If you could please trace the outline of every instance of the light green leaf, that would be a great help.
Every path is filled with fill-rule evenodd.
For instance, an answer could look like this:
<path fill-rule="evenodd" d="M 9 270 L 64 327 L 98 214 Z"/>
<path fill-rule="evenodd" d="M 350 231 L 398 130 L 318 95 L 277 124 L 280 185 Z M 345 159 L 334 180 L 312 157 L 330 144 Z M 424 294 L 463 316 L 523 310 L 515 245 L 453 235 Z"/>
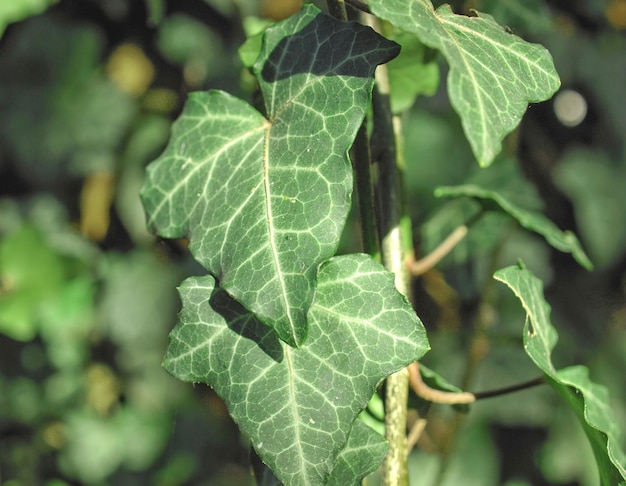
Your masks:
<path fill-rule="evenodd" d="M 56 3 L 58 0 L 6 0 L 1 2 L 0 3 L 0 38 L 1 38 L 8 24 L 22 20 L 34 15 L 42 13 L 50 6 Z"/>
<path fill-rule="evenodd" d="M 34 339 L 39 330 L 42 311 L 55 304 L 66 283 L 68 274 L 67 263 L 45 240 L 41 232 L 31 225 L 25 225 L 0 240 L 0 332 L 16 340 L 27 341 Z"/>
<path fill-rule="evenodd" d="M 431 51 L 412 34 L 401 31 L 395 31 L 388 37 L 392 40 L 399 43 L 402 49 L 398 56 L 387 64 L 390 86 L 390 100 L 393 113 L 400 113 L 411 107 L 419 95 L 433 96 L 438 88 L 440 79 L 439 66 L 434 56 L 430 55 Z"/>
<path fill-rule="evenodd" d="M 313 299 L 317 265 L 335 253 L 350 205 L 352 175 L 347 153 L 369 105 L 375 66 L 397 54 L 397 45 L 381 37 L 368 28 L 354 23 L 343 23 L 321 13 L 314 6 L 306 6 L 299 14 L 267 29 L 261 53 L 254 68 L 265 102 L 267 118 L 242 101 L 220 91 L 192 94 L 181 117 L 175 124 L 170 142 L 163 155 L 149 167 L 142 195 L 150 227 L 166 238 L 188 236 L 193 256 L 219 280 L 220 286 L 277 332 L 280 338 L 295 346 L 300 346 L 306 338 L 306 313 Z"/>
<path fill-rule="evenodd" d="M 505 213 L 514 218 L 523 228 L 537 233 L 544 237 L 549 244 L 558 250 L 567 253 L 571 253 L 575 260 L 587 270 L 593 270 L 593 265 L 584 251 L 576 235 L 569 231 L 562 231 L 551 221 L 541 213 L 526 210 L 517 206 L 497 192 L 469 184 L 452 187 L 440 187 L 435 190 L 436 197 L 460 197 L 464 196 L 476 199 L 488 210 L 494 210 Z"/>
<path fill-rule="evenodd" d="M 208 383 L 224 399 L 231 415 L 251 441 L 260 457 L 285 484 L 318 485 L 327 480 L 339 453 L 344 450 L 355 419 L 384 378 L 422 356 L 429 349 L 424 329 L 408 302 L 394 287 L 393 276 L 367 255 L 348 255 L 327 260 L 320 268 L 315 299 L 309 311 L 309 339 L 302 348 L 292 348 L 281 342 L 272 331 L 216 286 L 212 276 L 192 277 L 183 282 L 180 291 L 183 304 L 179 322 L 172 332 L 164 366 L 173 375 L 185 381 Z M 349 449 L 379 450 L 369 439 L 359 445 L 348 445 Z"/>
<path fill-rule="evenodd" d="M 557 333 L 549 320 L 550 308 L 543 294 L 543 283 L 529 271 L 518 266 L 512 266 L 500 270 L 494 275 L 495 279 L 507 285 L 521 301 L 527 315 L 524 331 L 524 348 L 529 357 L 546 375 L 549 383 L 565 400 L 573 410 L 582 425 L 590 443 L 596 459 L 602 485 L 617 485 L 626 481 L 626 456 L 619 446 L 619 430 L 608 404 L 608 393 L 605 387 L 593 383 L 589 378 L 587 367 L 577 366 L 556 370 L 551 360 L 551 354 L 558 338 Z"/>
<path fill-rule="evenodd" d="M 550 55 L 542 46 L 528 43 L 509 33 L 488 14 L 478 13 L 475 18 L 454 14 L 449 5 L 445 4 L 435 10 L 429 0 L 372 0 L 368 3 L 373 13 L 402 29 L 414 33 L 424 44 L 441 51 L 449 63 L 448 92 L 452 106 L 461 117 L 464 129 L 473 151 L 481 166 L 488 166 L 500 150 L 502 138 L 517 126 L 526 110 L 528 104 L 549 99 L 561 84 Z"/>

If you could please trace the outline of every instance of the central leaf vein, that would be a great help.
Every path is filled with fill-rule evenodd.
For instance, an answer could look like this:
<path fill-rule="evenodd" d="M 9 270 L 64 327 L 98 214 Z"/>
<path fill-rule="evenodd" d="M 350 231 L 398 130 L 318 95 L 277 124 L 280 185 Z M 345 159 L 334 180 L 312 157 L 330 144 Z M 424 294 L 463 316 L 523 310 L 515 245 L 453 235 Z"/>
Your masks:
<path fill-rule="evenodd" d="M 263 161 L 263 173 L 265 193 L 265 200 L 269 242 L 276 277 L 279 283 L 280 289 L 280 298 L 283 303 L 283 308 L 285 309 L 291 329 L 290 333 L 293 337 L 297 335 L 291 305 L 289 304 L 288 291 L 284 278 L 281 264 L 279 258 L 279 252 L 275 238 L 275 232 L 271 200 L 272 196 L 269 172 L 270 168 L 269 147 L 270 145 L 271 123 L 267 123 L 265 131 Z"/>

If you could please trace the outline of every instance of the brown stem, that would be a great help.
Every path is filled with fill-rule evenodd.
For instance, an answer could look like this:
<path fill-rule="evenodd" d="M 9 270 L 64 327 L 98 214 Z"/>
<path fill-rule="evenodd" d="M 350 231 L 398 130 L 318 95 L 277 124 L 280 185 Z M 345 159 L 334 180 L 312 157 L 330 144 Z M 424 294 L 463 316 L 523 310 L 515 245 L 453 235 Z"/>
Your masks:
<path fill-rule="evenodd" d="M 410 385 L 414 392 L 421 398 L 435 403 L 448 404 L 466 404 L 474 402 L 476 399 L 475 395 L 469 392 L 448 392 L 431 388 L 423 382 L 421 375 L 419 371 L 419 365 L 417 361 L 408 366 L 409 372 L 409 379 Z"/>
<path fill-rule="evenodd" d="M 410 273 L 414 276 L 418 276 L 423 274 L 430 270 L 455 248 L 458 243 L 468 234 L 468 226 L 464 225 L 461 225 L 454 230 L 450 235 L 431 252 L 423 258 L 416 260 L 414 254 L 409 255 L 407 258 L 407 263 Z"/>

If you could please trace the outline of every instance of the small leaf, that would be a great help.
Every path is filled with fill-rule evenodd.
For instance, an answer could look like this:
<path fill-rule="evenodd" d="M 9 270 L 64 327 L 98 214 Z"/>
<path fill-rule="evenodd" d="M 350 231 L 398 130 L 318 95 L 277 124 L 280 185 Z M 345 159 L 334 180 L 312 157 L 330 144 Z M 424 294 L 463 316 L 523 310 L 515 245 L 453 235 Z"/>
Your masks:
<path fill-rule="evenodd" d="M 589 440 L 596 459 L 602 485 L 622 484 L 626 479 L 626 456 L 619 446 L 619 430 L 608 404 L 608 392 L 604 387 L 593 383 L 589 378 L 587 368 L 583 366 L 575 366 L 556 371 L 551 359 L 551 354 L 558 338 L 556 331 L 549 320 L 550 306 L 545 300 L 542 282 L 526 269 L 519 266 L 512 266 L 500 270 L 494 275 L 495 279 L 509 286 L 522 303 L 527 315 L 526 323 L 524 327 L 524 348 L 529 357 L 546 374 L 549 383 L 566 401 L 576 414 Z"/>
<path fill-rule="evenodd" d="M 562 231 L 551 221 L 541 213 L 525 210 L 512 203 L 497 192 L 469 184 L 452 187 L 440 187 L 435 190 L 436 197 L 459 197 L 464 196 L 476 199 L 488 210 L 494 210 L 505 213 L 514 218 L 523 227 L 530 231 L 536 232 L 545 238 L 548 243 L 557 250 L 567 253 L 571 253 L 575 260 L 583 267 L 588 270 L 593 270 L 593 265 L 584 251 L 577 237 L 570 231 Z"/>
<path fill-rule="evenodd" d="M 393 276 L 367 255 L 350 255 L 331 259 L 321 266 L 315 299 L 308 313 L 309 333 L 308 343 L 300 348 L 292 348 L 279 341 L 272 331 L 215 285 L 213 276 L 193 277 L 184 281 L 180 289 L 183 306 L 178 324 L 172 332 L 164 366 L 173 375 L 185 381 L 208 383 L 223 398 L 241 431 L 249 437 L 258 454 L 285 484 L 325 484 L 340 452 L 345 449 L 355 419 L 384 378 L 423 355 L 429 349 L 424 329 L 408 302 L 394 287 Z M 368 443 L 347 447 L 369 448 Z"/>
<path fill-rule="evenodd" d="M 196 259 L 218 279 L 221 287 L 276 331 L 281 339 L 294 346 L 301 346 L 307 335 L 305 316 L 313 298 L 317 266 L 335 253 L 350 205 L 352 174 L 347 152 L 368 109 L 375 66 L 397 55 L 398 47 L 362 25 L 341 22 L 321 13 L 314 6 L 305 6 L 299 14 L 267 29 L 261 53 L 254 67 L 265 102 L 267 118 L 242 101 L 220 91 L 192 94 L 181 117 L 175 124 L 170 142 L 163 155 L 149 167 L 142 195 L 150 227 L 166 238 L 190 236 L 190 249 Z"/>
<path fill-rule="evenodd" d="M 411 107 L 419 95 L 433 96 L 439 85 L 440 77 L 439 66 L 436 60 L 430 54 L 430 50 L 412 34 L 401 31 L 394 31 L 389 38 L 401 45 L 402 50 L 398 56 L 387 64 L 390 87 L 390 97 L 391 107 L 394 114 L 401 113 Z"/>
<path fill-rule="evenodd" d="M 550 98 L 560 85 L 550 54 L 541 46 L 529 43 L 509 33 L 489 15 L 481 13 L 474 17 L 453 14 L 449 5 L 444 4 L 435 11 L 430 0 L 372 0 L 368 3 L 373 13 L 400 28 L 416 34 L 424 44 L 441 51 L 449 63 L 448 90 L 451 104 L 461 117 L 464 129 L 473 151 L 481 166 L 488 166 L 500 150 L 502 138 L 517 126 L 526 110 L 528 103 L 540 102 Z"/>

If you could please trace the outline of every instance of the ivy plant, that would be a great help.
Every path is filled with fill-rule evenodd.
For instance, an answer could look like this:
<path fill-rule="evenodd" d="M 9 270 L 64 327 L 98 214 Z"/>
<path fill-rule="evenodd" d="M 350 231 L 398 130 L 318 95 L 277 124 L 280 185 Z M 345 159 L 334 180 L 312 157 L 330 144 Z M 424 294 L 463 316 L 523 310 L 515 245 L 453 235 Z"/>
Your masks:
<path fill-rule="evenodd" d="M 191 93 L 163 154 L 149 166 L 141 195 L 150 229 L 163 238 L 188 238 L 190 252 L 208 273 L 186 279 L 179 288 L 182 308 L 165 356 L 164 368 L 183 381 L 205 383 L 215 389 L 259 458 L 258 483 L 295 485 L 358 484 L 384 461 L 384 484 L 408 484 L 406 437 L 407 370 L 430 349 L 425 330 L 409 302 L 407 252 L 410 231 L 402 215 L 401 146 L 395 137 L 384 65 L 399 55 L 401 47 L 391 37 L 410 46 L 423 64 L 425 48 L 441 52 L 449 66 L 447 90 L 479 166 L 488 167 L 500 151 L 504 137 L 516 128 L 529 104 L 549 99 L 561 84 L 547 49 L 516 37 L 487 14 L 458 15 L 447 4 L 435 9 L 429 0 L 373 0 L 348 2 L 363 13 L 360 21 L 348 21 L 343 1 L 329 1 L 329 15 L 308 4 L 292 17 L 272 25 L 246 43 L 241 56 L 255 77 L 261 101 L 257 107 L 220 90 Z M 496 276 L 517 294 L 528 316 L 523 334 L 528 355 L 581 420 L 597 458 L 602 484 L 621 484 L 626 478 L 616 430 L 603 402 L 605 390 L 591 383 L 582 367 L 556 370 L 549 359 L 555 338 L 539 282 L 522 264 L 497 272 Z M 503 212 L 588 268 L 590 263 L 573 233 L 561 231 L 542 215 L 524 211 L 496 192 L 473 186 L 439 189 L 438 196 L 479 199 L 484 209 Z M 360 209 L 364 253 L 336 256 L 355 188 Z M 386 378 L 385 438 L 358 418 Z M 377 203 L 371 193 L 373 160 L 376 164 Z M 426 370 L 424 381 L 446 383 L 432 371 Z"/>

